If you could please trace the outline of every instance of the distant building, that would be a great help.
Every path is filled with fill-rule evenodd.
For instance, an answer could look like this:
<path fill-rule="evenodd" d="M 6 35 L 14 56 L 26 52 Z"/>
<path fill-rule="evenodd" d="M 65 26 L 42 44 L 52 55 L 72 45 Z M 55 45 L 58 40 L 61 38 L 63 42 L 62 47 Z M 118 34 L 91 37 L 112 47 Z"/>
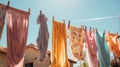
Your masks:
<path fill-rule="evenodd" d="M 0 47 L 0 67 L 7 67 L 6 64 L 7 64 L 6 59 L 7 61 L 7 53 L 6 48 Z"/>
<path fill-rule="evenodd" d="M 27 45 L 26 49 L 25 54 L 24 67 L 49 67 L 50 63 L 50 60 L 51 52 L 49 51 L 46 52 L 46 56 L 45 60 L 41 61 L 38 60 L 39 55 L 40 53 L 38 48 L 33 44 L 28 44 L 30 45 Z M 2 47 L 0 47 L 0 67 L 6 67 L 7 61 L 7 53 L 6 48 Z M 77 62 L 70 59 L 69 58 L 70 66 L 71 67 L 73 67 L 73 64 L 77 63 Z"/>

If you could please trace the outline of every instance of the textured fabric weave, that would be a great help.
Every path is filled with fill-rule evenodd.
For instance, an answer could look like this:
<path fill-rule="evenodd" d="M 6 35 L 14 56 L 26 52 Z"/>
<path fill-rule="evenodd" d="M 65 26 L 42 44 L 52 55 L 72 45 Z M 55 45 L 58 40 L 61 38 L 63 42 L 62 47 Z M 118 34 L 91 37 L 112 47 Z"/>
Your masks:
<path fill-rule="evenodd" d="M 1 6 L 0 7 L 0 39 L 1 41 L 2 32 L 4 27 L 5 19 L 6 9 Z"/>
<path fill-rule="evenodd" d="M 37 44 L 40 51 L 40 58 L 38 59 L 43 60 L 45 57 L 46 51 L 48 47 L 48 40 L 49 36 L 47 24 L 47 16 L 46 18 L 44 14 L 40 14 L 37 19 L 37 23 L 40 24 L 38 36 L 37 40 Z"/>
<path fill-rule="evenodd" d="M 53 24 L 52 27 L 52 52 L 51 59 L 51 63 L 50 67 L 70 67 L 70 66 L 67 55 L 67 51 L 66 38 L 66 31 L 65 24 L 63 23 L 61 23 L 57 21 L 53 20 L 52 23 Z"/>
<path fill-rule="evenodd" d="M 98 54 L 100 67 L 110 67 L 110 54 L 108 46 L 106 43 L 105 35 L 104 33 L 102 38 L 98 32 L 96 32 L 96 38 L 98 49 Z"/>
<path fill-rule="evenodd" d="M 85 42 L 84 29 L 83 28 L 79 28 L 71 26 L 69 28 L 69 32 L 68 36 L 71 42 L 71 50 L 72 54 L 76 59 L 80 61 L 80 60 L 84 60 L 86 56 L 85 46 Z"/>
<path fill-rule="evenodd" d="M 24 59 L 24 55 L 26 47 L 27 38 L 28 32 L 28 25 L 29 15 L 25 13 L 23 14 L 20 12 L 15 11 L 15 10 L 10 9 L 8 10 L 7 11 L 7 53 L 8 51 L 7 55 L 8 63 L 8 67 L 17 67 L 15 66 L 19 67 L 23 67 Z"/>
<path fill-rule="evenodd" d="M 88 52 L 88 61 L 89 67 L 98 67 L 98 62 L 97 55 L 97 51 L 98 49 L 96 45 L 96 41 L 94 31 L 93 30 L 89 32 L 87 31 L 85 31 L 86 40 L 87 44 L 87 49 L 88 47 L 87 52 L 88 50 L 87 54 Z"/>
<path fill-rule="evenodd" d="M 114 53 L 115 55 L 115 57 L 120 57 L 120 46 L 118 37 L 118 33 L 116 34 L 112 34 L 108 32 L 106 35 L 106 40 L 108 44 L 110 51 Z"/>

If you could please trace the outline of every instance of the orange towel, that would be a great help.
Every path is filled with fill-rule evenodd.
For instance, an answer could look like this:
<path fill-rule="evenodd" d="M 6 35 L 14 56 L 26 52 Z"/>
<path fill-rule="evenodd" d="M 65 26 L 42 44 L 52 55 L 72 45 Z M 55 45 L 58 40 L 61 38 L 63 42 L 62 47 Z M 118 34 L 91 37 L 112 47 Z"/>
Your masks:
<path fill-rule="evenodd" d="M 114 53 L 116 57 L 120 57 L 120 53 L 119 44 L 118 33 L 116 34 L 112 34 L 108 32 L 106 35 L 106 40 L 108 44 L 110 51 Z"/>
<path fill-rule="evenodd" d="M 70 65 L 68 61 L 67 52 L 66 39 L 66 31 L 65 24 L 64 23 L 60 23 L 56 21 L 53 20 L 52 24 L 53 22 L 52 31 L 52 52 L 51 59 L 51 63 L 50 67 L 70 67 Z"/>

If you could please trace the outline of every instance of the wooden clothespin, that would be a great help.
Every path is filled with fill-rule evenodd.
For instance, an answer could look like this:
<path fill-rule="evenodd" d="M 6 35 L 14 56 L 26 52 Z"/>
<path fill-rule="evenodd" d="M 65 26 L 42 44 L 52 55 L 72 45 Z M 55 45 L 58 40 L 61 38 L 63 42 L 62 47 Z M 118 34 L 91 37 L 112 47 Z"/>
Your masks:
<path fill-rule="evenodd" d="M 70 21 L 69 19 L 68 26 L 68 30 L 70 25 Z"/>
<path fill-rule="evenodd" d="M 104 33 L 105 35 L 105 31 L 104 29 Z"/>
<path fill-rule="evenodd" d="M 90 30 L 91 32 L 91 28 L 90 26 Z"/>
<path fill-rule="evenodd" d="M 29 16 L 30 14 L 30 8 L 28 8 Z"/>
<path fill-rule="evenodd" d="M 8 10 L 10 2 L 10 1 L 8 1 L 7 8 Z"/>
<path fill-rule="evenodd" d="M 65 23 L 65 19 L 63 19 L 64 25 Z"/>
<path fill-rule="evenodd" d="M 93 30 L 95 33 L 94 27 Z"/>
<path fill-rule="evenodd" d="M 97 34 L 98 32 L 96 27 L 96 29 Z"/>
<path fill-rule="evenodd" d="M 53 15 L 52 20 L 54 20 L 54 16 Z"/>
<path fill-rule="evenodd" d="M 85 30 L 87 30 L 87 26 L 85 26 Z"/>

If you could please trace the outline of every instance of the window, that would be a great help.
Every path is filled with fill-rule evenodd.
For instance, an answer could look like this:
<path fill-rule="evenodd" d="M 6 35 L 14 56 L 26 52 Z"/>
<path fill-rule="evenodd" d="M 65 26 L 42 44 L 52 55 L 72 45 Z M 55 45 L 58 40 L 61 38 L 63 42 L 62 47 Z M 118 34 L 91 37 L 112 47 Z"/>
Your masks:
<path fill-rule="evenodd" d="M 25 67 L 33 67 L 33 62 L 29 63 L 27 63 L 26 62 Z"/>

